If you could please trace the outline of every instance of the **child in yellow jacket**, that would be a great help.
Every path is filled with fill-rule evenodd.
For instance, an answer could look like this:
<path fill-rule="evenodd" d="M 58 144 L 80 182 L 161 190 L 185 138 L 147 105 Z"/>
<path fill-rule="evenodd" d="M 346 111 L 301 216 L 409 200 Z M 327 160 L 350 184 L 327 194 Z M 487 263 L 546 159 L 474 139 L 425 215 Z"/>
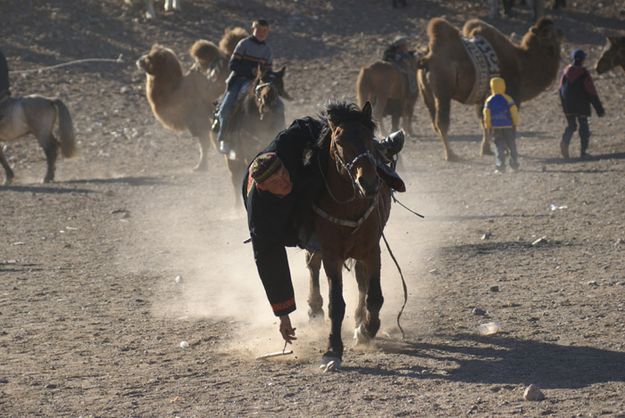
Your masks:
<path fill-rule="evenodd" d="M 495 145 L 496 167 L 496 172 L 501 173 L 505 171 L 505 156 L 507 150 L 510 157 L 509 167 L 516 171 L 519 166 L 515 135 L 516 137 L 516 128 L 519 123 L 518 109 L 512 98 L 505 94 L 506 85 L 504 80 L 499 77 L 494 77 L 490 79 L 491 95 L 486 100 L 483 111 L 484 123 L 485 128 L 489 130 L 493 133 Z"/>

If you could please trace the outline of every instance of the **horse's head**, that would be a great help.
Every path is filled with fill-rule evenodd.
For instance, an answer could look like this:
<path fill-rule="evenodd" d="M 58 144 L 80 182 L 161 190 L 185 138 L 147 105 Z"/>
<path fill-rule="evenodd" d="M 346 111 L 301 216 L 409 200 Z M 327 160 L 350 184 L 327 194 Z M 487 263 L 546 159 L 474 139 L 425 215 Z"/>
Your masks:
<path fill-rule="evenodd" d="M 176 80 L 183 76 L 182 68 L 176 55 L 173 51 L 158 44 L 154 44 L 149 52 L 141 56 L 136 63 L 138 68 L 144 71 L 148 74 L 155 77 L 164 77 Z"/>
<path fill-rule="evenodd" d="M 625 65 L 625 36 L 621 37 L 607 36 L 607 43 L 597 63 L 596 68 L 597 73 L 601 74 L 606 72 L 619 65 Z"/>
<path fill-rule="evenodd" d="M 269 111 L 273 108 L 279 97 L 282 97 L 288 100 L 292 99 L 285 90 L 283 80 L 286 69 L 284 66 L 280 71 L 274 72 L 269 70 L 263 71 L 259 69 L 255 84 L 254 85 L 254 92 L 256 99 L 256 103 L 259 110 L 260 118 L 262 119 L 265 113 Z"/>
<path fill-rule="evenodd" d="M 374 155 L 375 151 L 375 143 L 374 136 L 375 124 L 372 119 L 372 111 L 370 103 L 366 102 L 361 111 L 355 104 L 342 103 L 329 105 L 326 111 L 331 138 L 330 145 L 330 156 L 335 162 L 340 173 L 349 178 L 355 188 L 362 197 L 373 197 L 378 193 L 380 183 Z"/>

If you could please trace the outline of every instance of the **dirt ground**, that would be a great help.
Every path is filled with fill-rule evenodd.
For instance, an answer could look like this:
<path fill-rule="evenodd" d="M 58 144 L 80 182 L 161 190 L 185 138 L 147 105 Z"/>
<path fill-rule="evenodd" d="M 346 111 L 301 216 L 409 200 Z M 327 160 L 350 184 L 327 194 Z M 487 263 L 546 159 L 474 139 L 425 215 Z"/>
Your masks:
<path fill-rule="evenodd" d="M 409 298 L 402 324 L 408 336 L 402 342 L 394 320 L 402 301 L 400 278 L 387 252 L 383 250 L 383 326 L 379 337 L 369 348 L 354 347 L 352 341 L 355 280 L 346 272 L 347 316 L 344 325 L 344 368 L 338 373 L 321 373 L 317 366 L 326 343 L 328 324 L 309 325 L 306 313 L 307 280 L 302 251 L 290 251 L 298 307 L 294 320 L 299 338 L 291 356 L 258 362 L 255 356 L 282 349 L 282 342 L 254 266 L 242 210 L 235 208 L 224 161 L 213 151 L 209 173 L 191 173 L 199 152 L 190 136 L 167 133 L 152 116 L 143 93 L 144 76 L 133 63 L 155 41 L 173 48 L 189 67 L 188 47 L 199 37 L 217 41 L 225 26 L 247 24 L 258 15 L 274 21 L 270 42 L 278 65 L 287 65 L 286 87 L 295 100 L 287 104 L 288 119 L 317 113 L 329 98 L 354 100 L 354 84 L 359 67 L 380 57 L 384 44 L 400 33 L 410 36 L 416 48 L 425 45 L 426 20 L 442 14 L 459 26 L 469 17 L 487 17 L 487 6 L 479 1 L 410 0 L 407 9 L 393 10 L 387 0 L 334 1 L 308 0 L 239 1 L 185 0 L 181 14 L 159 13 L 158 21 L 145 21 L 139 7 L 128 7 L 120 0 L 55 1 L 3 0 L 0 4 L 0 46 L 9 60 L 13 93 L 58 96 L 70 107 L 77 131 L 79 156 L 58 163 L 56 184 L 40 184 L 46 167 L 42 152 L 32 137 L 5 145 L 17 178 L 12 186 L 0 186 L 0 416 L 330 416 L 625 416 L 625 115 L 625 75 L 619 70 L 600 77 L 592 73 L 608 114 L 602 119 L 592 118 L 591 160 L 563 162 L 559 157 L 558 141 L 564 126 L 555 86 L 521 108 L 522 125 L 518 137 L 522 169 L 516 174 L 494 175 L 494 159 L 478 157 L 480 133 L 472 108 L 453 104 L 451 146 L 465 160 L 447 164 L 420 100 L 415 111 L 415 133 L 403 151 L 401 173 L 409 188 L 401 202 L 426 215 L 423 221 L 394 205 L 387 236 L 408 280 Z M 554 16 L 565 35 L 563 66 L 572 47 L 584 47 L 593 66 L 603 46 L 605 31 L 625 30 L 625 0 L 581 1 Z M 506 33 L 524 33 L 529 13 L 519 8 L 513 20 L 488 20 Z M 121 63 L 86 63 L 38 72 L 18 72 L 85 58 L 118 58 Z M 523 391 L 529 383 L 541 387 L 547 399 L 540 402 L 523 401 Z M 490 321 L 500 324 L 500 333 L 481 337 L 477 326 Z M 576 137 L 570 151 L 577 156 L 580 148 Z"/>

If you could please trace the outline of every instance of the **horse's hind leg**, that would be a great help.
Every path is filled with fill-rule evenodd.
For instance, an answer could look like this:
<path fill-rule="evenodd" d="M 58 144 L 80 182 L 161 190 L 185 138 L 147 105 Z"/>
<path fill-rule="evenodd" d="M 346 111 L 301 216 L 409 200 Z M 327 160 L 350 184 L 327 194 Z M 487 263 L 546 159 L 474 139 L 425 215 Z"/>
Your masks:
<path fill-rule="evenodd" d="M 38 137 L 37 138 L 40 144 L 44 151 L 46 157 L 47 165 L 47 169 L 46 174 L 43 180 L 44 183 L 48 183 L 54 181 L 55 175 L 55 166 L 58 153 L 58 142 L 51 132 L 48 136 Z"/>
<path fill-rule="evenodd" d="M 5 177 L 4 184 L 7 185 L 11 183 L 14 177 L 14 173 L 9 165 L 7 160 L 6 159 L 1 145 L 0 148 L 0 163 L 4 169 L 5 171 Z"/>
<path fill-rule="evenodd" d="M 391 132 L 395 132 L 395 131 L 399 130 L 400 119 L 400 115 L 399 112 L 396 112 L 394 111 L 391 116 Z"/>
<path fill-rule="evenodd" d="M 208 151 L 210 147 L 210 137 L 208 133 L 200 133 L 197 137 L 200 149 L 200 158 L 198 164 L 192 169 L 195 171 L 208 171 L 208 164 L 207 159 Z"/>
<path fill-rule="evenodd" d="M 324 312 L 322 308 L 323 303 L 323 299 L 320 292 L 320 287 L 319 280 L 322 257 L 320 251 L 314 252 L 310 252 L 306 251 L 306 264 L 310 274 L 308 302 L 309 306 L 308 316 L 311 321 L 316 320 L 323 320 L 324 316 Z"/>

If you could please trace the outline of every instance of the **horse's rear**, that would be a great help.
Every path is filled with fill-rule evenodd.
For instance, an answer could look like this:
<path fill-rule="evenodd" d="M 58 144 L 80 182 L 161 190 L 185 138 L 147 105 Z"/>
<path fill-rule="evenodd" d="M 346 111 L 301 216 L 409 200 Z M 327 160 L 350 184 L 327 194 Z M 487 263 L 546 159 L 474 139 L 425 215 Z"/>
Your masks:
<path fill-rule="evenodd" d="M 59 146 L 64 157 L 69 158 L 75 154 L 76 147 L 75 136 L 72 119 L 68 109 L 60 99 L 51 99 L 36 95 L 16 98 L 9 98 L 0 104 L 0 142 L 6 142 L 19 139 L 29 134 L 34 134 L 45 153 L 47 162 L 47 171 L 44 179 L 46 183 L 54 180 L 56 160 Z M 0 163 L 5 170 L 5 184 L 10 183 L 15 176 L 0 147 Z M 55 136 L 55 126 L 57 131 Z"/>
<path fill-rule="evenodd" d="M 383 61 L 378 61 L 368 66 L 361 68 L 356 84 L 356 93 L 359 106 L 363 107 L 366 101 L 373 103 L 373 119 L 381 126 L 384 115 L 392 115 L 392 131 L 399 129 L 399 121 L 402 116 L 402 126 L 407 133 L 412 134 L 411 122 L 418 94 L 410 94 L 406 77 L 391 63 Z M 416 58 L 413 65 L 416 73 Z"/>

